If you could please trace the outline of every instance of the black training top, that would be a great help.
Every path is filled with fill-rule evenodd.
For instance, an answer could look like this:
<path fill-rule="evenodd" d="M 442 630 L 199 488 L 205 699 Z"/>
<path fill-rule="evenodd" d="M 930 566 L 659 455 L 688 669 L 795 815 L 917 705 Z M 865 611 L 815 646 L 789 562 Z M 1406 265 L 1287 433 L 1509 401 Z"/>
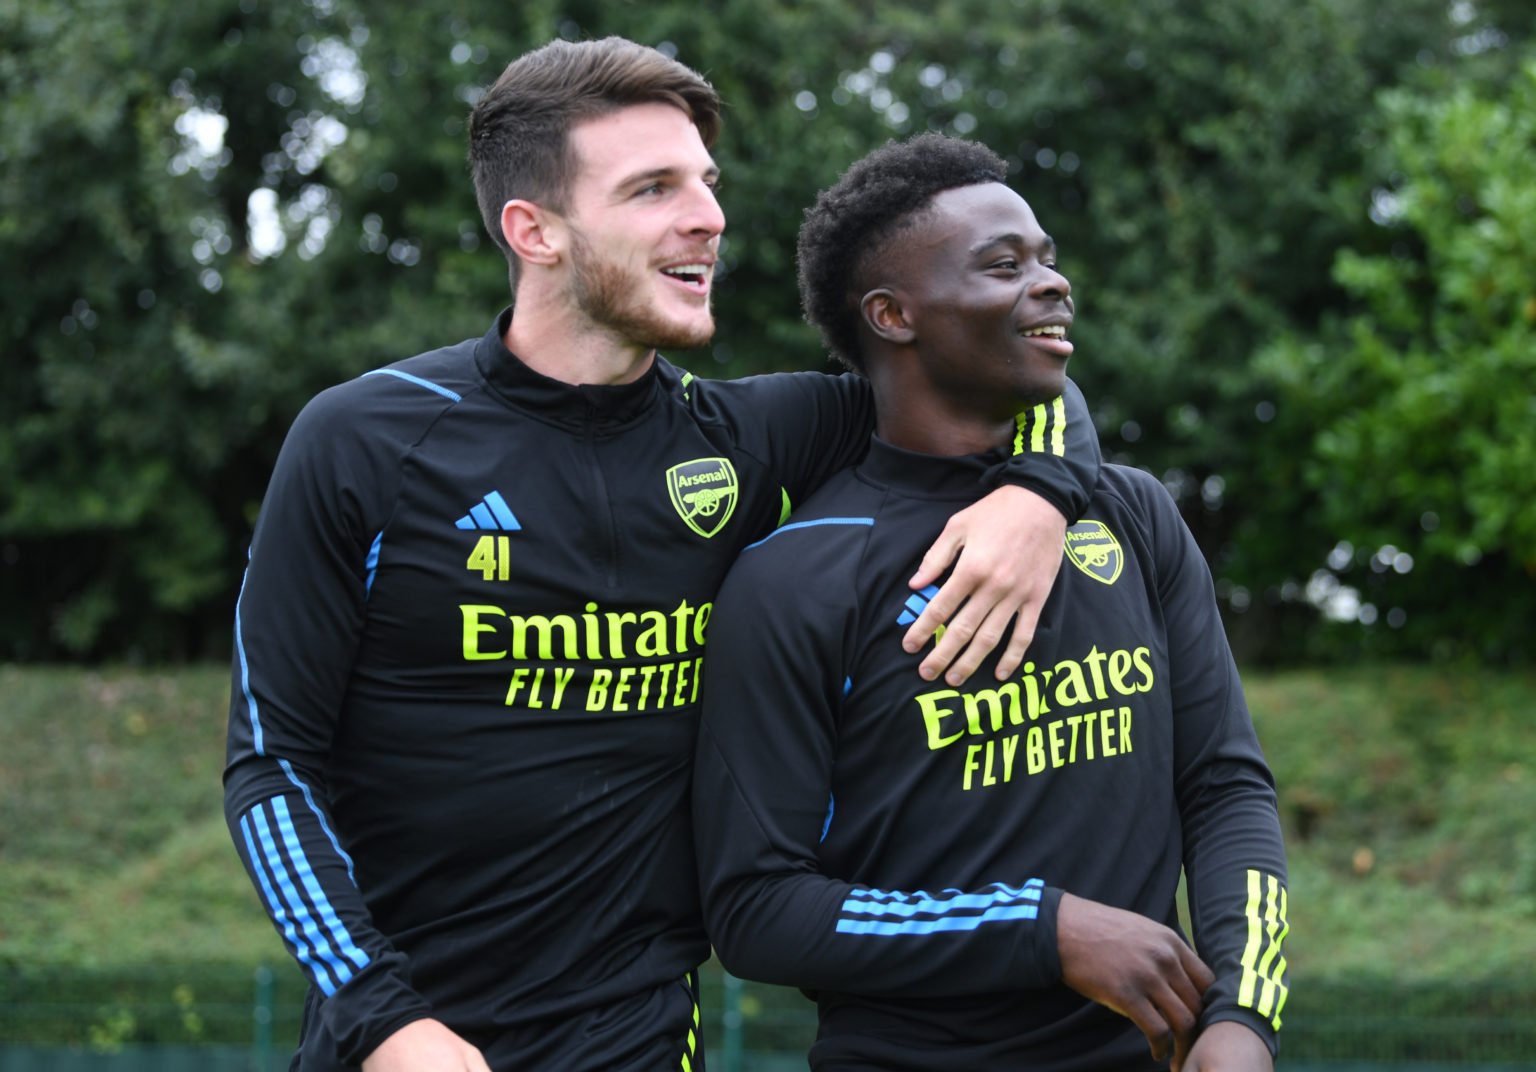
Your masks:
<path fill-rule="evenodd" d="M 424 354 L 322 392 L 299 416 L 283 448 L 262 509 L 236 614 L 234 679 L 224 797 L 232 834 L 273 921 L 313 984 L 300 1057 L 305 1070 L 358 1062 L 404 1023 L 433 1015 L 482 1048 L 495 1068 L 676 1067 L 698 1046 L 691 998 L 664 1015 L 610 1011 L 679 984 L 709 953 L 700 922 L 687 796 L 705 637 L 715 591 L 734 557 L 830 475 L 863 455 L 874 415 L 865 381 L 802 372 L 726 382 L 699 381 L 662 360 L 633 384 L 573 387 L 536 374 L 503 348 L 506 312 L 483 338 Z M 1080 395 L 1071 389 L 1072 420 L 1048 406 L 1024 416 L 1025 431 L 1046 449 L 1009 462 L 1007 476 L 1067 505 L 1084 502 L 1099 460 Z M 589 1014 L 578 1053 L 554 1042 L 555 1026 Z"/>
<path fill-rule="evenodd" d="M 1178 927 L 1175 899 L 1181 867 L 1187 870 L 1197 950 L 1217 975 L 1202 1021 L 1241 1020 L 1273 1044 L 1284 999 L 1285 861 L 1273 789 L 1219 619 L 1208 572 L 1170 497 L 1156 480 L 1137 470 L 1105 465 L 1093 500 L 1068 532 L 1064 563 L 1020 672 L 1000 684 L 987 663 L 961 690 L 921 679 L 899 641 L 926 598 L 904 584 L 947 517 L 979 496 L 987 457 L 934 458 L 875 443 L 862 466 L 836 477 L 785 525 L 742 555 L 716 600 L 695 779 L 694 811 L 707 927 L 724 965 L 739 977 L 802 987 L 818 999 L 821 1025 L 811 1062 L 818 1068 L 1104 1070 L 1156 1067 L 1136 1026 L 1062 985 L 1055 915 L 1063 890 Z"/>

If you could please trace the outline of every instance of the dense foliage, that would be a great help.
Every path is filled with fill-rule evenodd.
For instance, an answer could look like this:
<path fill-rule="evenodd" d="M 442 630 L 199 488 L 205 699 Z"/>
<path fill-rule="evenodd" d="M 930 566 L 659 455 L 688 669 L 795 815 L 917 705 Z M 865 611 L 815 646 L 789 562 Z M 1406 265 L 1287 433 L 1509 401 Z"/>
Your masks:
<path fill-rule="evenodd" d="M 1536 570 L 1536 245 L 1536 64 L 1535 59 L 1498 95 L 1461 87 L 1433 100 L 1395 92 L 1383 98 L 1391 158 L 1399 169 L 1375 206 L 1394 245 L 1379 252 L 1346 247 L 1336 257 L 1332 278 L 1354 301 L 1346 314 L 1330 315 L 1315 334 L 1285 337 L 1263 356 L 1259 367 L 1273 379 L 1285 409 L 1307 417 L 1312 434 L 1302 473 L 1322 524 L 1341 541 L 1319 583 L 1325 590 L 1349 582 L 1403 630 L 1397 649 L 1511 660 L 1526 651 L 1532 610 L 1529 593 Z M 1446 580 L 1455 577 L 1455 599 L 1446 599 Z"/>
<path fill-rule="evenodd" d="M 986 141 L 1014 164 L 1016 182 L 1058 241 L 1080 302 L 1075 374 L 1094 406 L 1108 454 L 1162 474 L 1211 558 L 1239 650 L 1255 659 L 1378 651 L 1517 658 L 1518 623 L 1534 614 L 1528 346 L 1536 264 L 1530 256 L 1531 95 L 1518 58 L 1530 54 L 1536 13 L 1504 0 L 1302 0 L 1279 6 L 1215 0 L 1011 0 L 866 5 L 826 0 L 725 0 L 707 7 L 612 0 L 366 5 L 350 0 L 79 0 L 68 13 L 50 0 L 0 0 L 0 258 L 8 269 L 0 322 L 0 658 L 183 657 L 221 652 L 250 527 L 286 424 L 315 389 L 429 346 L 479 333 L 506 297 L 505 267 L 481 231 L 462 156 L 467 105 L 512 55 L 554 37 L 618 33 L 666 48 L 712 77 L 730 105 L 719 155 L 729 221 L 716 344 L 680 360 L 706 375 L 816 366 L 822 357 L 796 310 L 792 247 L 800 209 L 850 161 L 886 138 L 930 127 Z M 1317 605 L 1348 624 L 1317 630 Z M 1477 593 L 1474 610 L 1436 594 Z"/>

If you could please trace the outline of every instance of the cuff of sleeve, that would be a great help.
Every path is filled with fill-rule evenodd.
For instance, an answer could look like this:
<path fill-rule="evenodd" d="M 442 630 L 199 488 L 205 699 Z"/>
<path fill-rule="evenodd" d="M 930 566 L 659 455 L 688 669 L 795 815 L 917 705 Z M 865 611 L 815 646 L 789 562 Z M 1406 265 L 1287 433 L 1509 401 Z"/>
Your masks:
<path fill-rule="evenodd" d="M 992 490 L 1005 485 L 1020 487 L 1039 495 L 1060 512 L 1069 524 L 1077 520 L 1081 512 L 1060 490 L 1046 483 L 1032 479 L 1013 469 L 1006 463 L 998 463 L 988 468 L 983 475 L 983 485 Z"/>
<path fill-rule="evenodd" d="M 392 1034 L 409 1023 L 432 1016 L 431 1007 L 410 985 L 405 976 L 405 959 L 398 955 L 382 958 L 351 980 L 322 1003 L 320 1017 L 334 1042 L 337 1056 L 348 1065 L 358 1065 Z"/>
<path fill-rule="evenodd" d="M 1044 887 L 1035 923 L 1029 933 L 1031 943 L 1025 972 L 1020 984 L 1025 987 L 1037 987 L 1054 985 L 1060 983 L 1062 975 L 1057 929 L 1058 910 L 1063 891 L 1055 887 Z"/>
<path fill-rule="evenodd" d="M 1199 1024 L 1201 1031 L 1217 1022 L 1236 1022 L 1248 1027 L 1254 1031 L 1266 1045 L 1272 1057 L 1277 1055 L 1279 1050 L 1278 1034 L 1272 1023 L 1251 1010 L 1229 1006 L 1207 1009 L 1200 1017 Z"/>

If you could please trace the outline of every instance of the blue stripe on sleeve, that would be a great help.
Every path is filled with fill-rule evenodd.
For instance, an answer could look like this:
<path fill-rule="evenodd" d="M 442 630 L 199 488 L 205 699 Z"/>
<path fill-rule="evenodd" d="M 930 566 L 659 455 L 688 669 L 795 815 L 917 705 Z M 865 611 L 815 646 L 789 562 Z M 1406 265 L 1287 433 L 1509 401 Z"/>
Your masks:
<path fill-rule="evenodd" d="M 1003 903 L 1020 900 L 1039 901 L 1042 892 L 1038 887 L 1016 893 L 1012 891 L 988 893 L 963 894 L 945 900 L 925 899 L 910 901 L 860 901 L 851 895 L 844 903 L 843 911 L 850 914 L 909 917 L 924 914 L 948 913 L 971 909 L 983 909 Z"/>
<path fill-rule="evenodd" d="M 338 839 L 330 827 L 324 814 L 315 801 L 310 787 L 299 778 L 288 760 L 280 759 L 279 764 L 288 778 L 302 793 L 309 808 L 314 815 L 319 825 L 330 841 L 334 850 L 346 863 L 349 879 L 356 885 L 352 858 L 341 846 Z"/>
<path fill-rule="evenodd" d="M 338 988 L 326 968 L 315 959 L 308 945 L 300 936 L 283 903 L 274 890 L 268 874 L 270 862 L 257 848 L 252 832 L 250 818 L 251 812 L 241 818 L 240 823 L 252 869 L 256 876 L 272 917 L 287 943 L 315 983 L 327 997 Z"/>
<path fill-rule="evenodd" d="M 315 953 L 335 977 L 339 984 L 344 984 L 351 979 L 354 973 L 349 965 L 341 961 L 319 929 L 311 912 L 300 896 L 287 869 L 264 814 L 259 809 L 252 812 L 257 837 L 274 877 L 277 890 L 285 903 L 291 917 L 302 931 Z"/>
<path fill-rule="evenodd" d="M 249 567 L 242 578 L 242 583 L 235 610 L 235 641 L 241 672 L 241 683 L 242 693 L 247 705 L 253 736 L 253 747 L 256 755 L 264 755 L 264 743 L 262 731 L 258 716 L 258 707 L 250 688 L 249 667 L 242 634 L 241 608 Z"/>
<path fill-rule="evenodd" d="M 855 889 L 850 891 L 842 906 L 842 916 L 835 927 L 838 933 L 875 936 L 916 935 L 975 930 L 984 923 L 1011 920 L 1032 920 L 1037 918 L 1044 887 L 1043 879 L 1030 879 L 1022 888 L 996 883 L 971 893 L 952 889 L 934 895 L 924 891 L 886 891 L 875 889 Z M 852 916 L 881 918 L 847 918 Z"/>
<path fill-rule="evenodd" d="M 749 550 L 762 545 L 774 537 L 786 532 L 798 529 L 828 525 L 856 525 L 871 526 L 875 523 L 872 517 L 837 517 L 794 522 L 781 526 L 762 539 L 748 545 L 743 550 Z"/>
<path fill-rule="evenodd" d="M 382 529 L 376 536 L 369 550 L 365 563 L 365 567 L 367 571 L 365 589 L 365 599 L 371 595 L 371 590 L 377 570 L 383 535 Z"/>
<path fill-rule="evenodd" d="M 368 965 L 369 959 L 355 944 L 337 915 L 316 878 L 298 837 L 285 798 L 279 797 L 273 800 L 273 810 L 284 842 L 298 878 L 318 911 L 325 927 L 341 952 L 360 970 Z"/>
<path fill-rule="evenodd" d="M 440 385 L 397 369 L 383 368 L 363 373 L 364 376 L 377 375 L 390 375 L 433 391 L 455 402 L 461 401 L 462 396 L 455 392 Z"/>
<path fill-rule="evenodd" d="M 838 933 L 885 936 L 900 935 L 916 935 L 975 930 L 985 923 L 1019 919 L 1032 920 L 1038 917 L 1038 905 L 1020 905 L 998 906 L 978 915 L 941 917 L 936 919 L 894 922 L 840 919 L 835 927 Z"/>

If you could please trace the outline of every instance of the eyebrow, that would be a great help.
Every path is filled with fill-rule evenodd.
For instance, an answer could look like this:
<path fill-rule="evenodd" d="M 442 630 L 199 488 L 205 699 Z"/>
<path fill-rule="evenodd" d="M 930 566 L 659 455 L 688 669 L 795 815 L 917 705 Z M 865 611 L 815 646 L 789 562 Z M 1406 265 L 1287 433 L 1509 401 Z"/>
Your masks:
<path fill-rule="evenodd" d="M 1023 247 L 1027 247 L 1031 244 L 1020 234 L 1015 232 L 1009 232 L 991 236 L 976 243 L 969 249 L 972 254 L 979 253 L 996 245 L 1009 244 Z M 1054 239 L 1048 234 L 1043 234 L 1038 247 L 1043 250 L 1053 250 L 1057 247 Z"/>
<path fill-rule="evenodd" d="M 635 185 L 647 183 L 661 179 L 673 178 L 682 173 L 682 169 L 670 166 L 664 166 L 630 174 L 617 183 L 617 188 L 627 188 Z M 717 165 L 713 165 L 704 171 L 704 176 L 708 178 L 718 178 L 720 174 L 720 169 Z"/>

